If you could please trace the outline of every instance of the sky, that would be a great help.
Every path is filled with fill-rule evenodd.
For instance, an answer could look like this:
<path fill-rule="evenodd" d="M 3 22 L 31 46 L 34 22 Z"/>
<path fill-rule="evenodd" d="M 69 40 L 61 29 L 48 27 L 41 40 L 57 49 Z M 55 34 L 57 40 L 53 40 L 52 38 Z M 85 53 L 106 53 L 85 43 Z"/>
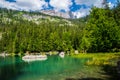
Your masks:
<path fill-rule="evenodd" d="M 101 6 L 102 8 L 102 1 L 104 0 L 0 0 L 0 7 L 11 9 L 18 10 L 33 11 L 48 10 L 52 10 L 66 12 L 70 11 L 73 12 L 74 15 L 78 18 L 83 17 L 89 14 L 89 12 L 92 6 L 95 6 L 100 8 Z M 111 8 L 115 5 L 117 0 L 108 0 L 109 7 Z"/>

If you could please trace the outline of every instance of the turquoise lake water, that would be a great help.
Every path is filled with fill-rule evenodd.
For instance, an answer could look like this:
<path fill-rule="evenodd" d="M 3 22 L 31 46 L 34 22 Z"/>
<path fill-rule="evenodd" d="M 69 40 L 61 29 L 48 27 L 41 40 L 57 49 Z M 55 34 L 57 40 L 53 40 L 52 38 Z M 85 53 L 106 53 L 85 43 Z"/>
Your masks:
<path fill-rule="evenodd" d="M 49 56 L 47 60 L 43 61 L 41 61 L 27 62 L 23 61 L 21 57 L 4 57 L 6 58 L 0 57 L 0 80 L 66 80 L 68 78 L 76 76 L 74 75 L 78 76 L 79 78 L 79 75 L 75 75 L 79 72 L 83 69 L 84 65 L 84 64 L 86 61 L 86 59 L 82 59 L 72 58 L 68 56 L 64 57 L 66 58 L 61 58 L 58 56 Z"/>

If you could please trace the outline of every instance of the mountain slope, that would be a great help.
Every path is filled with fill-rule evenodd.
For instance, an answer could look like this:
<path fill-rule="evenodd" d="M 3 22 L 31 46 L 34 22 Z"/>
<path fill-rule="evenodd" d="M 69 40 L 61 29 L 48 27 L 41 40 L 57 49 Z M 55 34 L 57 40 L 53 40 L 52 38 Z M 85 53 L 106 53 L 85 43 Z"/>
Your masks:
<path fill-rule="evenodd" d="M 74 21 L 67 19 L 64 18 L 47 15 L 39 12 L 31 12 L 19 11 L 3 9 L 0 9 L 0 52 L 7 51 L 5 52 L 12 53 L 17 53 L 15 54 L 21 53 L 19 54 L 24 53 L 28 51 L 31 52 L 38 52 L 55 51 L 66 51 L 76 49 L 80 48 L 79 47 L 82 34 L 82 31 L 83 27 L 81 27 L 81 22 L 80 24 L 76 23 L 74 23 Z"/>
<path fill-rule="evenodd" d="M 10 10 L 1 8 L 0 11 L 0 18 L 1 16 L 0 21 L 2 24 L 13 22 L 14 23 L 18 23 L 22 20 L 32 21 L 33 22 L 37 24 L 39 24 L 45 22 L 47 23 L 48 21 L 51 22 L 59 23 L 60 25 L 64 24 L 68 25 L 72 25 L 71 21 L 70 21 L 66 19 L 61 17 L 57 17 L 57 16 L 46 13 L 48 11 L 41 12 L 43 13 L 39 12 L 30 12 L 22 11 Z"/>
<path fill-rule="evenodd" d="M 57 12 L 54 10 L 44 10 L 40 12 L 46 14 L 53 16 L 56 16 L 64 18 L 71 19 L 75 18 L 72 12 Z"/>

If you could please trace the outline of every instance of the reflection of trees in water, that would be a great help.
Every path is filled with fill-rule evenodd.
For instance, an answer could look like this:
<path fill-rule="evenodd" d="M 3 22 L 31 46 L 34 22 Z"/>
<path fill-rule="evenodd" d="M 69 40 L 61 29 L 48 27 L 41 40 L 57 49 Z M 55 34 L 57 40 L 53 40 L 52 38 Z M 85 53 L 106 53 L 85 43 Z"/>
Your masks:
<path fill-rule="evenodd" d="M 120 74 L 118 74 L 117 67 L 116 66 L 106 65 L 101 67 L 103 67 L 103 69 L 104 73 L 105 71 L 104 75 L 108 75 L 109 77 L 108 76 L 107 80 L 120 80 Z"/>
<path fill-rule="evenodd" d="M 32 76 L 33 79 L 33 77 L 35 78 L 39 77 L 39 78 L 41 77 L 46 78 L 46 76 L 50 78 L 50 79 L 53 78 L 64 77 L 71 75 L 78 71 L 78 67 L 79 69 L 83 69 L 81 68 L 83 67 L 85 62 L 86 62 L 86 59 L 81 59 L 73 58 L 65 56 L 65 58 L 61 58 L 58 56 L 48 56 L 48 59 L 45 61 L 39 61 L 24 63 L 26 62 L 20 61 L 22 60 L 18 58 L 20 57 L 14 57 L 9 59 L 10 58 L 6 58 L 6 60 L 8 60 L 12 63 L 11 64 L 2 66 L 0 68 L 0 80 L 16 80 L 22 78 L 26 78 L 24 79 L 29 78 L 30 80 Z M 56 74 L 58 76 L 53 76 Z M 8 61 L 3 61 L 3 62 L 7 62 Z"/>
<path fill-rule="evenodd" d="M 107 65 L 103 65 L 105 66 L 101 66 L 103 71 L 105 72 L 99 74 L 103 75 L 103 77 L 99 78 L 95 78 L 93 74 L 93 77 L 89 77 L 81 78 L 67 78 L 64 80 L 120 80 L 120 74 L 116 73 L 119 71 L 117 71 L 117 67 L 115 66 Z"/>
<path fill-rule="evenodd" d="M 18 60 L 20 60 L 19 57 L 16 57 L 12 58 L 11 62 L 12 60 L 12 64 L 11 64 L 0 66 L 0 80 L 14 80 L 18 77 L 17 76 L 22 74 L 23 73 L 19 70 L 22 69 L 24 63 L 21 64 Z M 3 62 L 4 62 L 4 61 L 3 60 Z"/>
<path fill-rule="evenodd" d="M 24 73 L 30 75 L 34 75 L 45 76 L 50 75 L 54 77 L 53 75 L 57 74 L 61 74 L 64 76 L 66 75 L 64 75 L 62 74 L 67 74 L 69 74 L 67 75 L 74 73 L 72 72 L 76 72 L 74 71 L 79 69 L 75 69 L 77 68 L 82 69 L 83 65 L 83 63 L 87 60 L 82 59 L 78 59 L 65 56 L 65 58 L 62 58 L 57 55 L 58 56 L 48 56 L 48 59 L 45 61 L 39 61 L 31 62 L 25 66 L 23 70 L 24 70 Z"/>
<path fill-rule="evenodd" d="M 75 78 L 67 78 L 64 80 L 103 80 L 99 78 L 81 78 L 83 79 Z"/>

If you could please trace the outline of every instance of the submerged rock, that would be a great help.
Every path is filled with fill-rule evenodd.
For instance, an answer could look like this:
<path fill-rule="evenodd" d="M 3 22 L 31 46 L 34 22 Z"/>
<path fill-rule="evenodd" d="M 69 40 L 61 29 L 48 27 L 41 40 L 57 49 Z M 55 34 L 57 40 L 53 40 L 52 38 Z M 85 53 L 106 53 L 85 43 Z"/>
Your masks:
<path fill-rule="evenodd" d="M 23 60 L 28 62 L 31 61 L 43 60 L 47 60 L 47 56 L 45 55 L 25 55 L 27 56 L 23 56 L 22 59 Z"/>

